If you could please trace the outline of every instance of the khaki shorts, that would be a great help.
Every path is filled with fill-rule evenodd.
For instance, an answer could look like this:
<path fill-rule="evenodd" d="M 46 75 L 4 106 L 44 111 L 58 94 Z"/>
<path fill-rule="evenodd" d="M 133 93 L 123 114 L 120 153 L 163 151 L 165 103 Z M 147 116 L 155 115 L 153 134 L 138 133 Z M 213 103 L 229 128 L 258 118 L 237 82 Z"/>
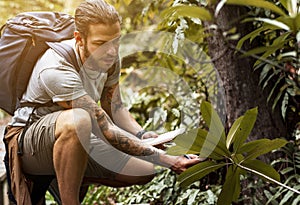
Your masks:
<path fill-rule="evenodd" d="M 62 111 L 58 111 L 47 115 L 34 122 L 28 129 L 25 134 L 23 147 L 22 166 L 24 173 L 36 175 L 48 175 L 55 174 L 53 163 L 53 148 L 55 141 L 55 127 L 56 119 Z M 99 138 L 92 134 L 91 134 L 89 150 L 85 150 L 89 153 L 89 158 L 87 168 L 85 174 L 86 177 L 91 177 L 113 179 L 116 174 L 120 172 L 129 160 L 130 156 L 124 153 L 119 151 Z"/>

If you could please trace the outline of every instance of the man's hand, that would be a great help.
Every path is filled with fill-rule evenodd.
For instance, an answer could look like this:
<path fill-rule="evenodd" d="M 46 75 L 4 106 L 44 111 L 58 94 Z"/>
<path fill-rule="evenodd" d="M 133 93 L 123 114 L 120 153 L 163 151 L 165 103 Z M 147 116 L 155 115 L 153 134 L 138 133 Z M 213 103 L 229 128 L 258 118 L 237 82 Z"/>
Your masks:
<path fill-rule="evenodd" d="M 146 132 L 142 135 L 141 139 L 156 138 L 158 137 L 158 134 L 152 131 L 148 131 Z"/>
<path fill-rule="evenodd" d="M 144 139 L 156 138 L 160 136 L 156 133 L 152 131 L 149 131 L 143 134 L 141 139 L 143 140 Z M 161 150 L 165 150 L 166 148 L 164 145 L 164 143 L 160 144 L 153 146 Z"/>
<path fill-rule="evenodd" d="M 166 163 L 170 163 L 170 169 L 176 173 L 177 174 L 179 174 L 183 172 L 188 168 L 205 160 L 206 159 L 200 158 L 196 155 L 188 155 L 189 157 L 189 159 L 183 156 L 175 156 L 165 155 L 161 155 L 161 161 Z"/>

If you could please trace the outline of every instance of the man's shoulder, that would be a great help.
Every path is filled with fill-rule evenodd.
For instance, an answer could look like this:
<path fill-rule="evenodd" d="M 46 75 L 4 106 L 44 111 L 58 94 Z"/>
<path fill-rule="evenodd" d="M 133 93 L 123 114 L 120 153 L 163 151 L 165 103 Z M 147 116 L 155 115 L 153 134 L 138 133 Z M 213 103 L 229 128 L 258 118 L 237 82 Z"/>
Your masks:
<path fill-rule="evenodd" d="M 59 54 L 51 48 L 48 48 L 38 60 L 35 66 L 38 69 L 44 69 L 53 67 L 68 66 L 72 66 L 67 63 L 65 58 Z M 72 47 L 74 50 L 75 48 L 75 41 L 74 39 L 70 39 L 70 40 L 61 41 L 65 44 Z"/>
<path fill-rule="evenodd" d="M 54 49 L 50 48 L 42 55 L 48 56 L 46 57 L 50 57 L 52 56 L 58 59 L 64 59 L 60 54 L 59 56 L 59 52 L 58 54 Z M 74 50 L 76 53 L 75 48 L 75 39 L 71 39 L 67 40 L 61 41 L 62 44 L 70 47 L 74 49 Z"/>

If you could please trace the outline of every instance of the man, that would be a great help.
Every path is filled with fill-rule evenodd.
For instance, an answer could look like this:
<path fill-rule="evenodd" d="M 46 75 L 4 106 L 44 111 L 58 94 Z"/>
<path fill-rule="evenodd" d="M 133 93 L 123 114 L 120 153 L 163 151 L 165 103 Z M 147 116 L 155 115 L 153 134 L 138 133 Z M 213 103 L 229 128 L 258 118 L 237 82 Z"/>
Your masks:
<path fill-rule="evenodd" d="M 74 34 L 74 40 L 65 41 L 74 47 L 81 70 L 78 72 L 64 59 L 51 49 L 47 50 L 40 58 L 36 64 L 26 91 L 22 98 L 22 102 L 38 103 L 44 104 L 50 101 L 54 103 L 50 105 L 35 108 L 31 107 L 22 107 L 15 112 L 11 126 L 24 126 L 26 122 L 31 122 L 24 135 L 23 152 L 21 159 L 22 168 L 24 173 L 32 175 L 48 175 L 55 174 L 58 182 L 62 204 L 79 204 L 79 190 L 83 180 L 115 187 L 137 184 L 144 184 L 152 180 L 154 173 L 153 164 L 169 167 L 176 173 L 180 173 L 200 161 L 196 156 L 191 155 L 191 160 L 181 156 L 171 156 L 156 148 L 142 142 L 139 138 L 158 137 L 154 132 L 144 132 L 139 124 L 133 119 L 129 113 L 122 105 L 119 88 L 118 41 L 121 34 L 120 18 L 114 7 L 101 0 L 88 0 L 79 5 L 75 13 L 76 30 Z"/>

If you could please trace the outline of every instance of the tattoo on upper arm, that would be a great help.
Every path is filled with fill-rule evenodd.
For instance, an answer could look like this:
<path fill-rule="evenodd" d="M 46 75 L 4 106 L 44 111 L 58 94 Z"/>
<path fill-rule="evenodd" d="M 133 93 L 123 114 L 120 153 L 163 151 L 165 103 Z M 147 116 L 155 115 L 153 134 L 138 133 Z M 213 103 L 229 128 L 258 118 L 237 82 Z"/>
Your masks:
<path fill-rule="evenodd" d="M 103 98 L 106 102 L 107 103 L 111 105 L 112 111 L 113 112 L 115 113 L 116 112 L 120 109 L 124 108 L 121 98 L 119 87 L 119 84 L 115 84 L 115 85 L 109 87 L 105 87 L 105 89 L 103 93 L 105 96 Z"/>
<path fill-rule="evenodd" d="M 101 116 L 105 114 L 104 110 L 99 107 L 98 105 L 90 96 L 86 95 L 85 96 L 78 98 L 72 101 L 72 107 L 75 108 L 81 108 L 87 111 L 93 119 L 97 119 L 102 117 Z"/>
<path fill-rule="evenodd" d="M 79 98 L 72 101 L 72 107 L 75 108 L 81 108 L 87 111 L 90 115 L 92 120 L 93 120 L 97 121 L 100 128 L 102 132 L 109 129 L 109 126 L 112 126 L 113 124 L 112 120 L 110 118 L 102 108 L 98 106 L 98 105 L 90 96 L 86 95 L 84 96 Z"/>

